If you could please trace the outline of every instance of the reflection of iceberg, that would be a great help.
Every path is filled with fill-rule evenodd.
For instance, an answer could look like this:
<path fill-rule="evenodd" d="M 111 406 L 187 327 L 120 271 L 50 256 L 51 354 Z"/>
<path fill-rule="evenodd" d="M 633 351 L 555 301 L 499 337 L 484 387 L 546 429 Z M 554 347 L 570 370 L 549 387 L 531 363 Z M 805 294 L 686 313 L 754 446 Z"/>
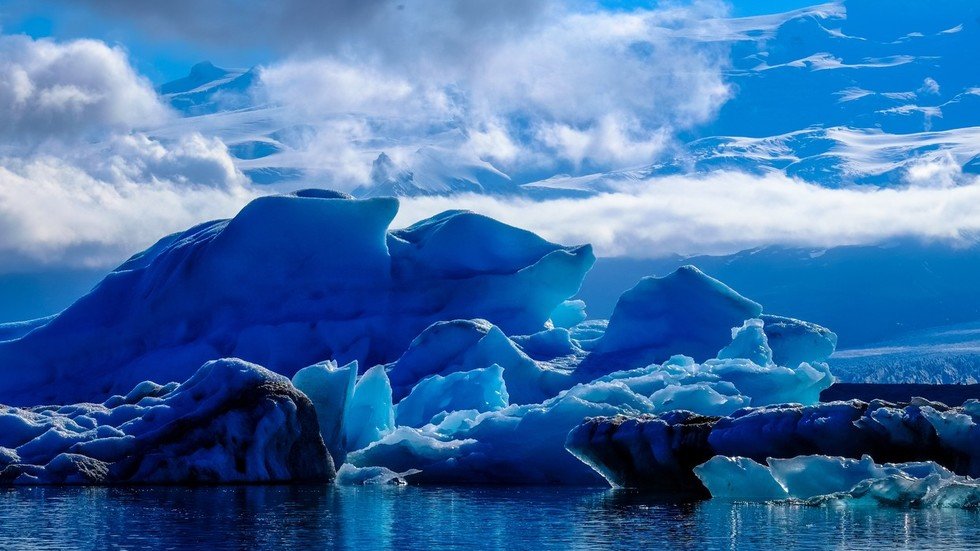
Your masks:
<path fill-rule="evenodd" d="M 319 434 L 334 461 L 350 463 L 343 475 L 351 483 L 396 481 L 406 472 L 417 482 L 595 484 L 602 478 L 565 449 L 568 433 L 588 417 L 665 414 L 681 408 L 702 415 L 729 415 L 748 407 L 790 402 L 812 404 L 833 380 L 824 361 L 835 344 L 833 333 L 812 324 L 762 314 L 761 306 L 690 266 L 662 278 L 644 278 L 622 297 L 609 322 L 584 319 L 585 304 L 570 300 L 594 260 L 589 246 L 562 248 L 533 234 L 472 213 L 450 211 L 397 231 L 386 231 L 398 205 L 394 199 L 353 200 L 339 193 L 315 190 L 257 199 L 232 220 L 209 223 L 167 238 L 128 261 L 72 307 L 16 339 L 0 342 L 0 398 L 16 403 L 94 399 L 145 379 L 167 381 L 184 377 L 206 361 L 234 354 L 290 377 L 315 405 Z"/>

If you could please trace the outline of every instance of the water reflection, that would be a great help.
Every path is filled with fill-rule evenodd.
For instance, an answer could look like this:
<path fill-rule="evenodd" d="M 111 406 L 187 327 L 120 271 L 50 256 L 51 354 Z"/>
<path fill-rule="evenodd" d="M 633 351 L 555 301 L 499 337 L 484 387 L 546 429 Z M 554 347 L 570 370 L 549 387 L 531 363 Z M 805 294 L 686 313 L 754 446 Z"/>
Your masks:
<path fill-rule="evenodd" d="M 632 548 L 685 549 L 940 549 L 968 548 L 980 535 L 980 513 L 957 510 L 904 511 L 876 509 L 795 507 L 786 505 L 669 501 L 630 491 L 571 488 L 430 488 L 398 487 L 364 488 L 255 486 L 228 488 L 17 488 L 0 490 L 0 549 L 99 548 L 183 549 L 204 547 L 213 550 L 304 546 L 313 549 L 525 549 L 611 549 Z"/>

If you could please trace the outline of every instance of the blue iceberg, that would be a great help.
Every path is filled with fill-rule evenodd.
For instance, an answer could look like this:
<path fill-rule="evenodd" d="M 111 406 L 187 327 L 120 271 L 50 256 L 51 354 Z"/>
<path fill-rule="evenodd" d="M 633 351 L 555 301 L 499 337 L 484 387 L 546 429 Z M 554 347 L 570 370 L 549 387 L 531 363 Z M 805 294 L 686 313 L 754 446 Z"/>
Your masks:
<path fill-rule="evenodd" d="M 290 377 L 301 368 L 329 359 L 368 367 L 397 360 L 421 331 L 436 321 L 483 318 L 511 334 L 527 334 L 544 329 L 556 307 L 575 293 L 595 259 L 589 246 L 561 247 L 533 234 L 467 211 L 450 211 L 398 231 L 387 230 L 399 207 L 395 198 L 352 200 L 334 192 L 312 190 L 256 199 L 232 219 L 206 223 L 168 237 L 122 264 L 76 304 L 17 338 L 0 342 L 0 402 L 21 405 L 103 400 L 113 393 L 125 392 L 142 380 L 179 381 L 188 378 L 204 361 L 236 356 Z"/>
<path fill-rule="evenodd" d="M 334 478 L 334 466 L 318 431 L 317 414 L 311 401 L 283 377 L 258 366 L 237 360 L 218 360 L 204 364 L 191 378 L 180 384 L 159 385 L 145 381 L 125 395 L 112 396 L 102 404 L 86 403 L 25 408 L 0 406 L 0 484 L 159 484 L 324 481 Z"/>
<path fill-rule="evenodd" d="M 114 270 L 90 293 L 57 316 L 13 327 L 0 344 L 0 400 L 16 405 L 107 400 L 104 406 L 131 413 L 131 426 L 152 422 L 161 414 L 147 405 L 166 391 L 178 394 L 205 371 L 223 367 L 229 389 L 207 389 L 224 397 L 246 373 L 261 373 L 312 412 L 302 432 L 322 453 L 325 477 L 339 464 L 344 484 L 399 483 L 409 476 L 417 483 L 589 484 L 643 477 L 645 472 L 621 475 L 593 450 L 596 439 L 583 435 L 582 422 L 589 418 L 636 419 L 662 433 L 696 431 L 690 442 L 726 437 L 717 416 L 747 417 L 746 408 L 786 403 L 813 404 L 834 379 L 825 362 L 837 340 L 831 331 L 802 321 L 763 314 L 761 306 L 695 268 L 686 266 L 662 278 L 645 278 L 622 296 L 610 320 L 585 320 L 585 303 L 571 299 L 594 261 L 590 246 L 565 247 L 475 213 L 450 210 L 400 230 L 388 230 L 399 204 L 394 198 L 357 200 L 336 192 L 309 190 L 254 200 L 232 219 L 207 223 L 165 238 Z M 14 479 L 56 480 L 51 472 L 101 472 L 99 464 L 122 441 L 118 426 L 100 422 L 78 447 L 92 453 L 58 459 L 58 468 L 42 469 L 54 459 L 48 439 L 59 441 L 58 431 L 0 448 L 0 455 L 23 467 Z M 677 474 L 676 490 L 697 484 L 689 460 L 671 463 L 671 452 L 658 453 L 656 461 L 638 460 L 633 467 L 655 464 Z M 282 480 L 291 470 L 226 475 L 226 466 L 215 466 L 202 480 Z M 258 393 L 238 399 L 240 408 L 265 407 Z M 639 453 L 653 435 L 639 435 L 630 453 Z M 713 441 L 689 456 L 708 461 Z M 87 478 L 94 483 L 119 479 L 99 475 Z M 109 398 L 136 387 L 131 397 Z M 186 473 L 167 480 L 194 480 Z"/>
<path fill-rule="evenodd" d="M 877 464 L 867 455 L 857 459 L 816 455 L 782 459 L 769 458 L 764 465 L 742 457 L 716 456 L 694 468 L 695 474 L 715 498 L 743 501 L 791 500 L 808 505 L 861 505 L 926 508 L 933 507 L 977 508 L 980 504 L 980 480 L 956 475 L 934 462 L 915 462 L 891 464 Z"/>

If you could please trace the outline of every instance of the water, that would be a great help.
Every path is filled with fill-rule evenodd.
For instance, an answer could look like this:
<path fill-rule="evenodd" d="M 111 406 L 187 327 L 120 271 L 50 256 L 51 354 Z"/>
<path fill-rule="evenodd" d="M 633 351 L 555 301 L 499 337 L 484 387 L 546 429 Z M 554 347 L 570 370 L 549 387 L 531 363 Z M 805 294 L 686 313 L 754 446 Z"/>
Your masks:
<path fill-rule="evenodd" d="M 303 486 L 299 487 L 157 488 L 10 488 L 0 490 L 0 549 L 237 549 L 289 547 L 309 549 L 418 549 L 429 551 L 448 549 L 762 549 L 942 549 L 946 551 L 974 547 L 980 540 L 980 513 L 975 511 L 826 508 L 717 502 L 671 503 L 628 491 L 570 488 L 426 488 L 410 487 L 348 488 Z"/>

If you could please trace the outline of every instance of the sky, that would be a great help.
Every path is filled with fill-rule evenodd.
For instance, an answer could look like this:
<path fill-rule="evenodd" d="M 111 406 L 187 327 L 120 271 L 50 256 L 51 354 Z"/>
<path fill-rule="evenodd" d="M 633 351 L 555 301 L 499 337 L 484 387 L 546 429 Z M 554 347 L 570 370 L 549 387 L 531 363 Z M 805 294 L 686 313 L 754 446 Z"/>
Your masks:
<path fill-rule="evenodd" d="M 222 43 L 199 40 L 187 41 L 187 37 L 159 21 L 141 21 L 130 13 L 113 18 L 111 9 L 101 10 L 97 7 L 98 2 L 75 2 L 51 0 L 7 0 L 0 4 L 0 30 L 6 34 L 24 34 L 36 38 L 54 38 L 59 40 L 94 38 L 112 45 L 122 45 L 128 52 L 134 66 L 154 83 L 159 84 L 182 77 L 194 63 L 207 60 L 224 67 L 248 67 L 273 61 L 283 53 L 279 48 L 266 44 L 226 47 Z M 738 0 L 730 4 L 730 14 L 737 17 L 781 12 L 821 3 L 817 0 Z M 639 0 L 602 0 L 593 8 L 597 10 L 622 11 L 656 7 L 658 2 Z M 261 25 L 261 21 L 254 21 L 253 25 Z"/>
<path fill-rule="evenodd" d="M 770 244 L 811 247 L 877 243 L 898 236 L 964 243 L 980 235 L 980 185 L 970 164 L 980 150 L 973 98 L 980 98 L 980 76 L 969 57 L 978 24 L 975 5 L 963 1 L 932 8 L 909 0 L 862 0 L 822 5 L 806 1 L 458 0 L 174 0 L 148 3 L 125 0 L 5 0 L 0 3 L 0 295 L 69 273 L 101 273 L 165 235 L 210 219 L 233 216 L 249 199 L 286 189 L 257 183 L 237 148 L 272 136 L 292 148 L 275 158 L 286 168 L 301 166 L 311 175 L 302 183 L 352 191 L 371 182 L 373 162 L 381 152 L 418 174 L 498 174 L 513 184 L 612 173 L 673 162 L 689 154 L 691 139 L 727 140 L 714 151 L 775 160 L 778 170 L 693 170 L 679 162 L 674 170 L 619 177 L 605 192 L 587 198 L 532 201 L 525 197 L 473 195 L 404 199 L 396 224 L 405 225 L 448 208 L 471 208 L 565 243 L 593 242 L 600 256 L 657 256 L 673 254 L 723 254 Z M 239 96 L 229 95 L 219 112 L 189 117 L 162 98 L 155 87 L 186 75 L 192 65 L 205 59 L 223 67 L 256 68 L 256 81 Z M 887 187 L 843 185 L 825 175 L 829 157 L 838 173 L 897 173 Z M 780 158 L 795 156 L 797 172 L 781 169 Z M 250 109 L 236 112 L 227 106 L 245 99 Z"/>

